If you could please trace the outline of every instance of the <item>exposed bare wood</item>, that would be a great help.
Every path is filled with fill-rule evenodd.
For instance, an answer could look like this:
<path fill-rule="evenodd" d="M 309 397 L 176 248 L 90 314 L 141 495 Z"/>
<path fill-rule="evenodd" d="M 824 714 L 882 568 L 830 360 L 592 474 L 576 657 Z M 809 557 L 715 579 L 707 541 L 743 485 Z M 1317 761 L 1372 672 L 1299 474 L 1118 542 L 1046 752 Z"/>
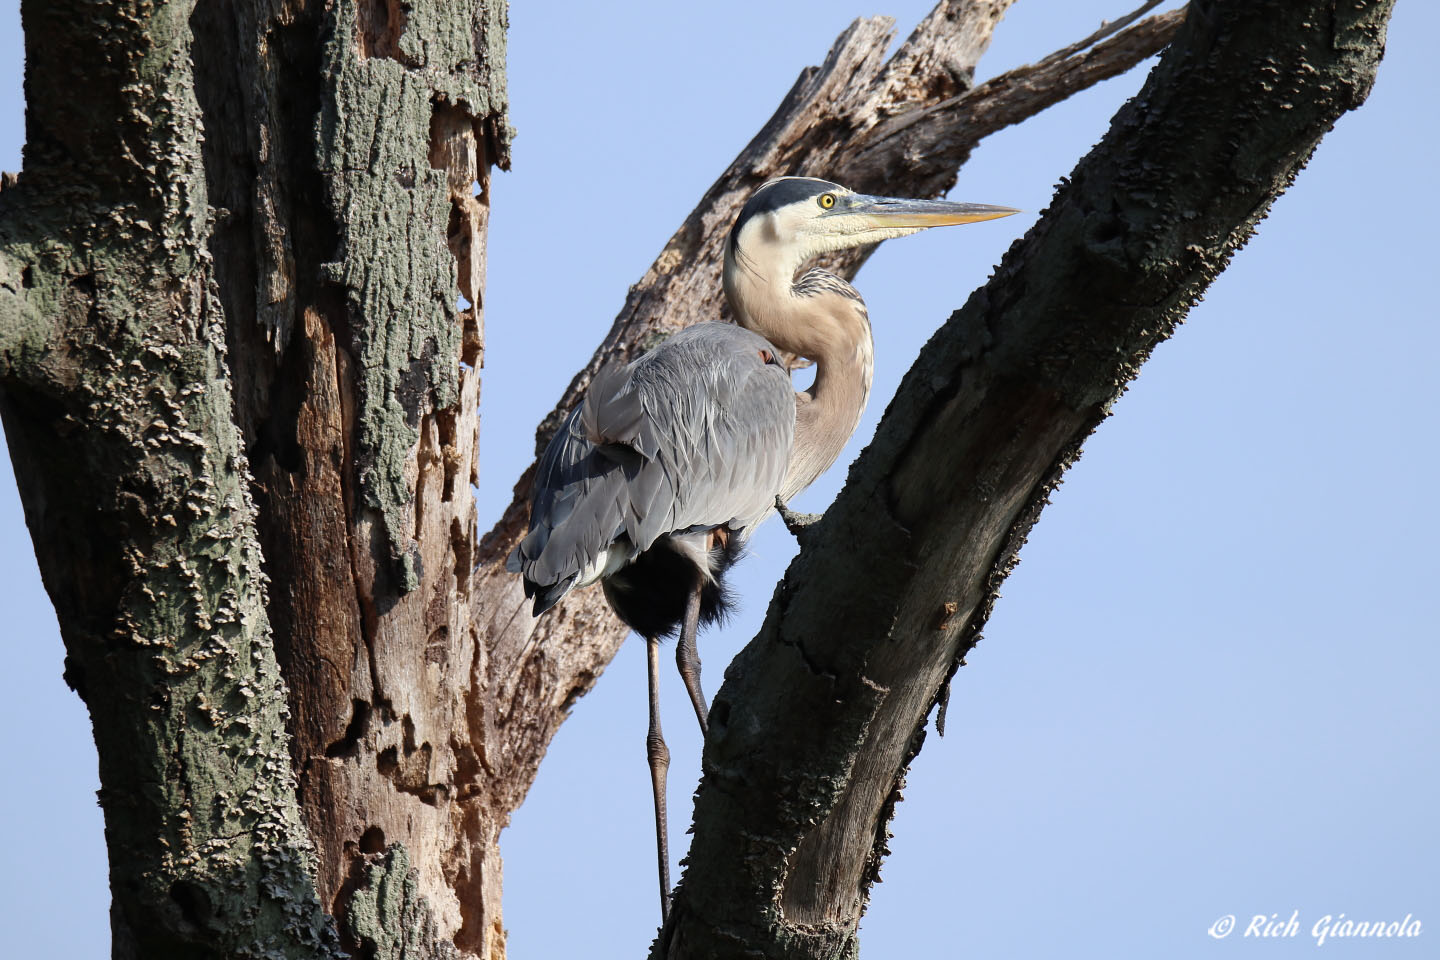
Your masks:
<path fill-rule="evenodd" d="M 1149 11 L 1160 5 L 1165 0 L 1147 0 L 1139 8 L 1113 21 L 1106 21 L 1094 32 L 1078 41 L 1047 56 L 1037 63 L 1037 66 L 1045 66 L 1064 60 L 1085 49 L 1094 45 L 1127 27 Z"/>
<path fill-rule="evenodd" d="M 497 835 L 509 811 L 490 808 L 473 700 L 484 664 L 471 614 L 480 309 L 490 168 L 506 161 L 503 2 L 198 4 L 26 3 L 28 138 L 24 176 L 0 198 L 0 403 L 36 530 L 51 529 L 39 554 L 61 617 L 72 673 L 96 721 L 111 854 L 117 956 L 320 956 L 338 949 L 370 957 L 504 955 Z M 455 309 L 456 284 L 473 306 Z"/>
<path fill-rule="evenodd" d="M 945 101 L 900 115 L 869 130 L 856 147 L 857 164 L 885 165 L 900 156 L 942 157 L 959 167 L 982 138 L 1023 120 L 1096 83 L 1122 73 L 1163 48 L 1172 38 L 1185 18 L 1184 8 L 1151 17 L 1130 29 L 1088 48 L 1076 45 L 1033 64 L 1016 68 Z"/>

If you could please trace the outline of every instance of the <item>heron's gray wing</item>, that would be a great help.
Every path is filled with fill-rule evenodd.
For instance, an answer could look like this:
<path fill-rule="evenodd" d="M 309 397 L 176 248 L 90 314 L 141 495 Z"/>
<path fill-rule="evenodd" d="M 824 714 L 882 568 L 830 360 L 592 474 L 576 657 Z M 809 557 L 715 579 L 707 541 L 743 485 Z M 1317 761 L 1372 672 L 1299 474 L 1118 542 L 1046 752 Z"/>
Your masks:
<path fill-rule="evenodd" d="M 744 535 L 768 513 L 783 480 L 793 442 L 794 396 L 787 372 L 773 361 L 774 349 L 761 337 L 734 325 L 709 323 L 686 328 L 634 363 L 602 372 L 541 457 L 535 477 L 530 532 L 510 557 L 510 567 L 524 572 L 529 591 L 543 593 L 536 606 L 542 610 L 575 584 L 600 577 L 612 550 L 620 549 L 628 560 L 665 534 L 729 525 Z"/>
<path fill-rule="evenodd" d="M 793 444 L 795 409 L 789 374 L 775 360 L 776 349 L 758 335 L 732 324 L 704 323 L 688 328 L 636 363 L 633 375 L 645 409 L 644 423 L 655 433 L 656 454 L 645 462 L 632 478 L 627 532 L 642 550 L 667 533 L 727 525 L 745 534 L 771 510 L 785 474 Z"/>
<path fill-rule="evenodd" d="M 559 587 L 555 600 L 565 592 L 621 531 L 619 498 L 623 493 L 623 476 L 618 460 L 601 454 L 587 436 L 582 420 L 583 404 L 568 416 L 538 461 L 533 482 L 529 531 L 507 560 L 507 569 L 525 574 L 527 593 L 534 594 L 536 588 Z"/>
<path fill-rule="evenodd" d="M 641 393 L 633 388 L 631 367 L 611 365 L 602 369 L 596 376 L 579 408 L 579 424 L 587 440 L 598 448 L 627 448 L 646 458 L 654 457 L 658 439 L 647 422 Z"/>

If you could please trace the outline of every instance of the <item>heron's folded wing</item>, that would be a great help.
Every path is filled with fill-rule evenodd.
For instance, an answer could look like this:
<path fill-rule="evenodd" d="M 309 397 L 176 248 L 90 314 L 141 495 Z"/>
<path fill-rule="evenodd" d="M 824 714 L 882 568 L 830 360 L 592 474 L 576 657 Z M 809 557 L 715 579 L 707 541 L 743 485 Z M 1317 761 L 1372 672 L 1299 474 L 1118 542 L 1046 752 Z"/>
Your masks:
<path fill-rule="evenodd" d="M 607 365 L 594 378 L 579 409 L 579 424 L 587 440 L 598 449 L 623 459 L 627 450 L 649 459 L 657 453 L 658 437 L 646 419 L 643 400 L 634 380 L 634 365 Z"/>
<path fill-rule="evenodd" d="M 570 415 L 537 464 L 529 532 L 510 559 L 524 573 L 530 592 L 595 576 L 606 551 L 619 547 L 633 557 L 667 534 L 727 525 L 746 534 L 772 507 L 786 471 L 794 436 L 794 395 L 787 372 L 773 361 L 774 349 L 761 337 L 730 324 L 707 323 L 689 327 L 634 363 L 601 371 L 581 405 Z"/>
<path fill-rule="evenodd" d="M 793 389 L 787 371 L 773 361 L 775 349 L 760 336 L 732 324 L 704 323 L 685 329 L 635 365 L 634 378 L 645 408 L 645 421 L 658 435 L 656 456 L 633 471 L 632 515 L 626 520 L 631 536 L 642 548 L 667 533 L 725 525 L 747 531 L 770 511 L 783 480 L 793 444 L 795 414 Z"/>
<path fill-rule="evenodd" d="M 624 477 L 618 462 L 598 454 L 581 423 L 582 408 L 577 408 L 568 416 L 540 458 L 534 475 L 529 531 L 507 560 L 507 568 L 525 574 L 528 593 L 575 578 L 592 565 L 623 527 Z"/>

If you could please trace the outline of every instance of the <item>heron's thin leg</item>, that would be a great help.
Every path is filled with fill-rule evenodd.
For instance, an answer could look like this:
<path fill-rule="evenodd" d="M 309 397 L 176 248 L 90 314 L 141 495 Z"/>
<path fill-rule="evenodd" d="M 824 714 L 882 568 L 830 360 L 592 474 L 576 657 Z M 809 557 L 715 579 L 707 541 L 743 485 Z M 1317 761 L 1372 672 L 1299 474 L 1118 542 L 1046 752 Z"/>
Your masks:
<path fill-rule="evenodd" d="M 647 756 L 651 773 L 654 801 L 658 854 L 658 861 L 662 922 L 668 919 L 670 896 L 668 845 L 668 828 L 666 810 L 666 778 L 670 758 L 661 727 L 659 709 L 659 640 L 655 637 L 646 637 L 649 704 L 649 727 L 647 739 Z"/>
<path fill-rule="evenodd" d="M 703 737 L 708 733 L 708 708 L 700 682 L 701 665 L 696 640 L 701 599 L 704 580 L 697 574 L 695 583 L 689 595 L 676 649 L 676 660 L 678 668 L 692 702 Z"/>

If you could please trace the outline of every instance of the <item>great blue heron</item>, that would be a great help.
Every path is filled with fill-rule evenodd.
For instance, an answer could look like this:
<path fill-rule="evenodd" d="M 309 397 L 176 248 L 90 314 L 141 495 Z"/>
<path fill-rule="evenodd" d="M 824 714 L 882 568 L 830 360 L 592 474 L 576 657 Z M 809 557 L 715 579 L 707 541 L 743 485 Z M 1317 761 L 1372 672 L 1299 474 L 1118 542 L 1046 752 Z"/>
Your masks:
<path fill-rule="evenodd" d="M 819 179 L 788 177 L 767 182 L 748 199 L 732 230 L 725 250 L 724 288 L 739 325 L 707 321 L 687 328 L 628 365 L 603 369 L 547 447 L 535 474 L 529 532 L 510 556 L 509 568 L 522 574 L 537 617 L 571 590 L 601 580 L 606 598 L 622 620 L 646 639 L 650 714 L 647 742 L 656 816 L 662 916 L 668 916 L 669 888 L 665 787 L 669 758 L 660 726 L 658 695 L 658 640 L 680 628 L 675 658 L 703 732 L 709 728 L 695 636 L 698 625 L 721 618 L 727 603 L 722 578 L 757 525 L 831 466 L 857 425 L 872 384 L 873 343 L 867 311 L 857 290 L 838 276 L 814 268 L 795 277 L 803 262 L 818 254 L 909 235 L 934 226 L 984 221 L 1019 212 L 1010 207 L 867 196 Z M 781 352 L 807 357 L 816 365 L 811 388 L 795 393 Z"/>

